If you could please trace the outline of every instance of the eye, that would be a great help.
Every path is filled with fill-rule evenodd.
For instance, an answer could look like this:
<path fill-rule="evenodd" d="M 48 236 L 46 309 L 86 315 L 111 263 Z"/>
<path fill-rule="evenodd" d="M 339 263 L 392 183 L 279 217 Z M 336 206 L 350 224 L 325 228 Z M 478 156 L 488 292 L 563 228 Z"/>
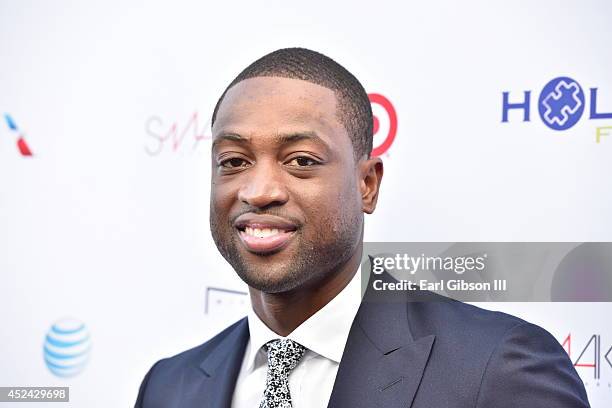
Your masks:
<path fill-rule="evenodd" d="M 248 167 L 249 163 L 245 160 L 241 158 L 235 157 L 233 158 L 227 159 L 220 162 L 219 165 L 227 169 L 235 169 Z"/>
<path fill-rule="evenodd" d="M 298 167 L 308 167 L 321 164 L 320 162 L 309 157 L 305 156 L 300 156 L 294 158 L 287 162 L 288 165 Z"/>

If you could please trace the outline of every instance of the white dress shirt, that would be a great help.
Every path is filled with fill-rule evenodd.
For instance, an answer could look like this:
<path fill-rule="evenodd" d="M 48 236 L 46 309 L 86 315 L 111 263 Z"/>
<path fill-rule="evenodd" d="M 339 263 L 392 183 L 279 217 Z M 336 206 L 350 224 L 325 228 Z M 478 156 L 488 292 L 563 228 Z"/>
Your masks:
<path fill-rule="evenodd" d="M 361 274 L 359 268 L 356 274 L 345 288 L 325 306 L 305 321 L 286 337 L 303 345 L 307 349 L 298 364 L 289 374 L 289 386 L 293 408 L 323 408 L 327 407 L 350 329 L 361 302 Z M 262 400 L 266 382 L 267 364 L 267 353 L 263 347 L 268 341 L 283 338 L 267 327 L 251 308 L 248 313 L 249 339 L 233 395 L 232 408 L 258 408 Z"/>

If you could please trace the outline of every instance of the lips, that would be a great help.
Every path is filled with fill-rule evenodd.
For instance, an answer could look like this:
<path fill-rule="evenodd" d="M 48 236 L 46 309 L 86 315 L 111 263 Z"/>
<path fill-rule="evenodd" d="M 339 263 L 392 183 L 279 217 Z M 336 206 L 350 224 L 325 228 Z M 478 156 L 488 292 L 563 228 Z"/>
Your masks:
<path fill-rule="evenodd" d="M 287 245 L 297 230 L 297 225 L 282 218 L 274 216 L 266 215 L 245 214 L 237 218 L 234 225 L 238 230 L 241 241 L 250 252 L 261 254 L 271 253 L 279 250 Z"/>

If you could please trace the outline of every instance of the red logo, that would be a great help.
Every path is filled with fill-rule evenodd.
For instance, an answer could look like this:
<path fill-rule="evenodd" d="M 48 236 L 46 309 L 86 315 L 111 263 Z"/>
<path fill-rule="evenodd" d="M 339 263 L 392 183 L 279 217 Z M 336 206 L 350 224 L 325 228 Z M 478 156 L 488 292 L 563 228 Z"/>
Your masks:
<path fill-rule="evenodd" d="M 25 139 L 23 132 L 19 130 L 14 120 L 9 114 L 5 113 L 5 120 L 10 130 L 16 135 L 17 139 L 17 147 L 21 155 L 27 157 L 33 156 L 32 152 L 29 147 Z"/>
<path fill-rule="evenodd" d="M 372 154 L 375 157 L 380 156 L 388 151 L 394 140 L 397 132 L 398 122 L 396 112 L 391 102 L 383 95 L 375 93 L 367 94 L 374 109 L 374 105 L 380 105 L 385 111 L 388 118 L 389 124 L 387 133 L 382 143 L 373 147 Z M 376 135 L 380 128 L 380 119 L 375 115 L 373 115 L 373 134 Z"/>
<path fill-rule="evenodd" d="M 145 145 L 145 151 L 152 156 L 156 156 L 163 152 L 165 146 L 169 145 L 172 152 L 176 153 L 184 144 L 191 144 L 191 150 L 195 151 L 202 140 L 211 140 L 212 136 L 208 132 L 210 125 L 209 121 L 202 123 L 197 111 L 194 111 L 187 121 L 183 123 L 175 121 L 168 127 L 159 116 L 152 116 L 146 121 L 145 128 L 151 142 Z"/>

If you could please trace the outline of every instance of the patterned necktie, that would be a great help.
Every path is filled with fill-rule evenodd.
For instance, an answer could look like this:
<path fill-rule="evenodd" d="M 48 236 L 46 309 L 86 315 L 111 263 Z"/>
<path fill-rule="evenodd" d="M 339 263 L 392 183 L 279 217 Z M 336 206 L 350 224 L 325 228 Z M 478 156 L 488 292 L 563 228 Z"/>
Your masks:
<path fill-rule="evenodd" d="M 266 382 L 266 386 L 260 408 L 292 408 L 291 396 L 289 389 L 288 377 L 291 370 L 295 368 L 305 352 L 305 348 L 300 344 L 288 339 L 279 339 L 268 342 L 266 345 L 268 356 L 268 366 Z"/>

